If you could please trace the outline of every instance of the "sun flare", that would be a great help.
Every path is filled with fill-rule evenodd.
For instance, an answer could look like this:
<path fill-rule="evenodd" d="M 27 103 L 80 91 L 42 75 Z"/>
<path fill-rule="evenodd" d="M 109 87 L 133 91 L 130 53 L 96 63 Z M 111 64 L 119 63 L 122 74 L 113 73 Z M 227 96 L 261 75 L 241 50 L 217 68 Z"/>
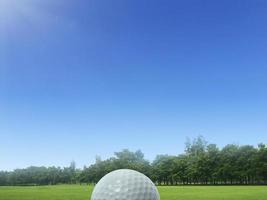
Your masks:
<path fill-rule="evenodd" d="M 0 16 L 2 17 L 8 14 L 8 15 L 13 13 L 14 14 L 16 9 L 19 7 L 22 2 L 17 0 L 0 0 Z"/>
<path fill-rule="evenodd" d="M 24 31 L 30 27 L 34 29 L 41 29 L 48 26 L 54 21 L 55 17 L 53 13 L 47 11 L 47 7 L 51 6 L 55 4 L 55 2 L 48 0 L 44 1 L 40 0 L 0 0 L 0 32 L 7 34 L 7 32 L 16 32 L 17 29 L 24 27 Z M 58 0 L 57 3 L 58 5 Z"/>
<path fill-rule="evenodd" d="M 13 25 L 19 20 L 23 17 L 30 16 L 32 13 L 33 8 L 32 1 L 33 0 L 0 0 L 0 22 L 2 26 L 11 26 L 13 23 Z"/>

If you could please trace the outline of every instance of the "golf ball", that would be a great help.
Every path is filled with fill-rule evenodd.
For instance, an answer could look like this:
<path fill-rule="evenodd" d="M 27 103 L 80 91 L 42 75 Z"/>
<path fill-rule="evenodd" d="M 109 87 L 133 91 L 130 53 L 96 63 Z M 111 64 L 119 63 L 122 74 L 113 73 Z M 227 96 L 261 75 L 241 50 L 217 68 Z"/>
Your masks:
<path fill-rule="evenodd" d="M 139 172 L 133 170 L 125 169 L 119 169 L 121 170 L 116 170 L 104 176 L 96 185 L 91 196 L 91 200 L 161 200 L 157 189 L 153 182 L 149 178 L 143 174 Z"/>

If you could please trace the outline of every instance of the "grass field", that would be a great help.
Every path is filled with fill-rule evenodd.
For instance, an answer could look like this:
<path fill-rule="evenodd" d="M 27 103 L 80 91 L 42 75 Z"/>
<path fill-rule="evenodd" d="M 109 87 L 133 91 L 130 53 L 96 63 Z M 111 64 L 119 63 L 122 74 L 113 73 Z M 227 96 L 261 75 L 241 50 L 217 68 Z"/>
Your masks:
<path fill-rule="evenodd" d="M 161 200 L 267 200 L 267 187 L 263 186 L 188 186 L 182 187 L 184 186 L 172 187 L 164 186 L 159 188 Z M 92 191 L 93 187 L 89 186 L 69 185 L 61 185 L 59 186 L 53 186 L 31 187 L 0 187 L 0 200 L 89 200 L 90 195 Z"/>

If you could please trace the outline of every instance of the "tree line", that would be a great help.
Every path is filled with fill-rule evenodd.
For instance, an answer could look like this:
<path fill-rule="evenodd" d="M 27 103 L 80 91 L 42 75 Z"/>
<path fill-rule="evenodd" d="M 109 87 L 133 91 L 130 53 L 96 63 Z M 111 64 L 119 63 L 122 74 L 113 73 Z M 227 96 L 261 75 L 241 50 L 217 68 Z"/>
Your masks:
<path fill-rule="evenodd" d="M 148 176 L 158 185 L 197 185 L 201 184 L 208 185 L 223 185 L 227 184 L 232 185 L 236 184 L 243 185 L 249 184 L 253 185 L 260 184 L 267 184 L 267 146 L 261 143 L 256 147 L 249 145 L 241 145 L 229 144 L 220 149 L 214 144 L 210 144 L 202 137 L 198 137 L 191 142 L 187 141 L 185 147 L 185 153 L 176 156 L 166 155 L 159 155 L 151 162 L 145 159 L 143 154 L 140 150 L 133 152 L 126 149 L 119 152 L 115 152 L 113 157 L 102 161 L 100 157 L 96 157 L 95 163 L 82 169 L 76 169 L 75 162 L 71 162 L 70 167 L 29 167 L 25 169 L 18 169 L 8 172 L 4 171 L 0 171 L 0 185 L 43 185 L 66 184 L 95 184 L 106 174 L 114 170 L 124 168 L 133 169 L 141 172 Z"/>

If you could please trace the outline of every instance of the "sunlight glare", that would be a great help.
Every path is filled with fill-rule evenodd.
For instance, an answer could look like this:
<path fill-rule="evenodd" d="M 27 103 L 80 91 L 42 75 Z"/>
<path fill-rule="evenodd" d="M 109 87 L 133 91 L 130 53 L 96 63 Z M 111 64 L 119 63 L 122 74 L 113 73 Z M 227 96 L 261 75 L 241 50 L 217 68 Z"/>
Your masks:
<path fill-rule="evenodd" d="M 16 6 L 19 2 L 16 0 L 0 0 L 0 15 L 2 16 L 11 12 L 12 12 L 13 8 L 14 10 L 14 6 Z"/>

